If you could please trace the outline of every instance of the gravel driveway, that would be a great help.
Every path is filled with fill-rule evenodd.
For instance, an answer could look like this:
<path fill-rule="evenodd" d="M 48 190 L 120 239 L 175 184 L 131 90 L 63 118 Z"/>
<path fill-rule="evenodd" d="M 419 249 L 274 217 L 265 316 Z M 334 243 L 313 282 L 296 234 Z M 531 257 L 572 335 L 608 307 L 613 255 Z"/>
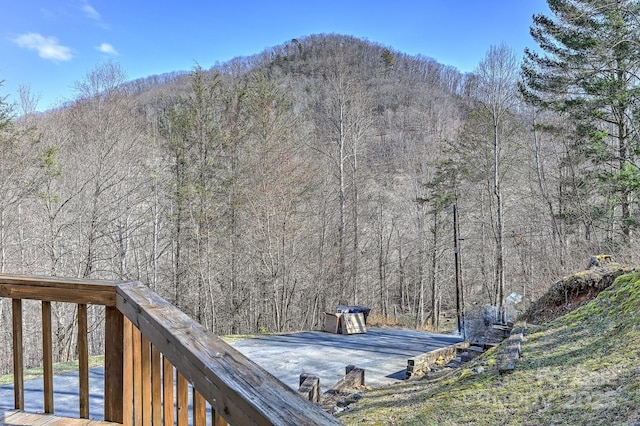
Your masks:
<path fill-rule="evenodd" d="M 402 329 L 370 329 L 365 334 L 343 335 L 316 331 L 252 338 L 231 343 L 234 347 L 292 388 L 297 389 L 300 373 L 311 373 L 319 376 L 323 393 L 345 375 L 345 366 L 350 364 L 365 369 L 365 384 L 372 387 L 381 387 L 404 379 L 407 359 L 425 352 L 462 341 L 458 336 L 442 335 Z M 68 417 L 78 417 L 78 376 L 77 372 L 54 376 L 54 398 L 56 415 Z M 103 414 L 103 394 L 104 372 L 102 368 L 90 369 L 90 418 L 101 419 Z M 25 410 L 31 412 L 43 412 L 43 379 L 25 381 Z M 0 409 L 13 409 L 13 385 L 0 386 Z"/>
<path fill-rule="evenodd" d="M 280 335 L 272 335 L 244 340 L 232 343 L 234 347 L 289 386 L 297 390 L 300 373 L 310 373 L 319 376 L 322 389 L 324 392 L 344 376 L 346 365 L 353 365 L 365 369 L 365 384 L 374 388 L 384 386 L 404 379 L 408 359 L 416 355 L 460 342 L 462 339 L 458 336 L 436 334 L 404 329 L 391 329 L 369 328 L 366 333 L 349 335 L 335 334 L 317 331 Z"/>
<path fill-rule="evenodd" d="M 54 408 L 56 416 L 79 418 L 79 388 L 78 371 L 54 376 L 53 386 L 54 390 Z M 104 411 L 103 407 L 104 401 L 103 395 L 104 387 L 104 368 L 91 368 L 89 372 L 89 396 L 90 418 L 95 419 L 102 419 Z M 25 395 L 25 412 L 44 412 L 44 389 L 43 378 L 24 381 Z M 13 385 L 2 385 L 0 389 L 0 409 L 12 410 L 14 401 L 13 390 Z"/>

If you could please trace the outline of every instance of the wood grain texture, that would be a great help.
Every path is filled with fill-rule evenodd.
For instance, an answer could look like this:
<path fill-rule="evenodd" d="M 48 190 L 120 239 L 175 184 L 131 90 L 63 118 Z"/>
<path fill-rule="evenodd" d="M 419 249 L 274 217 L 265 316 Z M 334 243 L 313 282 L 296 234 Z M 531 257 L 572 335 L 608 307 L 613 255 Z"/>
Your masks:
<path fill-rule="evenodd" d="M 89 371 L 88 364 L 89 360 L 88 353 L 88 335 L 87 312 L 87 305 L 83 304 L 79 304 L 77 308 L 78 330 L 77 342 L 79 362 L 79 413 L 81 418 L 88 419 L 89 417 Z"/>
<path fill-rule="evenodd" d="M 52 344 L 52 333 L 51 310 L 51 302 L 43 301 L 41 305 L 42 307 L 42 322 L 43 360 L 44 409 L 44 413 L 51 414 L 54 412 L 53 383 L 53 367 Z"/>
<path fill-rule="evenodd" d="M 124 423 L 123 400 L 123 371 L 124 365 L 123 361 L 124 329 L 124 316 L 114 307 L 107 307 L 105 310 L 105 379 L 104 388 L 105 400 L 104 419 L 108 421 Z"/>
<path fill-rule="evenodd" d="M 183 394 L 188 396 L 187 381 L 197 390 L 195 416 L 200 419 L 207 401 L 211 406 L 212 420 L 215 425 L 258 425 L 341 424 L 336 419 L 311 403 L 300 398 L 294 391 L 182 312 L 140 283 L 117 283 L 101 281 L 19 276 L 0 274 L 0 297 L 12 297 L 15 407 L 23 410 L 24 402 L 22 331 L 22 298 L 43 301 L 43 318 L 52 301 L 75 303 L 79 305 L 78 341 L 80 357 L 84 359 L 87 348 L 86 304 L 106 305 L 105 378 L 105 420 L 127 424 L 142 424 L 144 419 L 152 419 L 155 424 L 159 408 L 144 409 L 157 393 L 158 371 L 152 359 L 160 359 L 158 354 L 152 355 L 156 349 L 163 356 L 162 385 L 164 424 L 174 424 L 173 372 L 175 368 L 179 373 L 178 398 L 180 410 L 179 421 L 184 424 L 184 414 L 189 412 Z M 88 410 L 88 404 L 81 403 L 83 416 Z M 148 398 L 144 390 L 144 386 L 149 386 Z M 43 319 L 43 325 L 47 328 L 47 320 Z"/>
<path fill-rule="evenodd" d="M 0 273 L 0 284 L 11 284 L 30 285 L 40 287 L 64 288 L 74 290 L 89 290 L 110 291 L 115 292 L 117 286 L 124 283 L 120 282 L 103 280 L 79 278 L 58 277 L 38 276 L 20 275 Z"/>
<path fill-rule="evenodd" d="M 141 383 L 142 405 L 142 417 L 144 426 L 152 426 L 152 419 L 151 388 L 152 384 L 151 379 L 151 343 L 142 335 L 141 342 Z"/>
<path fill-rule="evenodd" d="M 72 303 L 94 304 L 110 306 L 115 306 L 115 293 L 119 283 L 110 281 L 78 279 L 0 274 L 0 297 L 4 297 L 16 299 L 29 299 L 45 301 L 54 301 Z"/>
<path fill-rule="evenodd" d="M 364 386 L 365 382 L 365 371 L 363 368 L 359 368 L 351 365 L 345 367 L 345 376 L 341 379 L 326 392 L 327 394 L 334 395 L 341 394 L 350 391 L 359 387 Z"/>
<path fill-rule="evenodd" d="M 134 412 L 133 397 L 133 378 L 134 374 L 133 361 L 133 324 L 126 318 L 124 318 L 123 345 L 123 411 L 124 415 L 123 422 L 124 425 L 133 425 L 133 416 Z"/>
<path fill-rule="evenodd" d="M 342 334 L 355 334 L 366 333 L 366 327 L 363 313 L 345 313 L 341 315 L 342 326 Z"/>
<path fill-rule="evenodd" d="M 112 291 L 92 290 L 70 289 L 65 288 L 45 287 L 17 284 L 0 284 L 0 297 L 38 300 L 74 303 L 95 304 L 109 306 L 115 306 L 115 293 Z"/>
<path fill-rule="evenodd" d="M 188 418 L 189 414 L 188 409 L 188 381 L 178 370 L 177 375 L 176 401 L 177 415 L 177 426 L 188 426 Z"/>
<path fill-rule="evenodd" d="M 340 424 L 335 418 L 297 395 L 295 391 L 281 382 L 235 349 L 212 334 L 175 307 L 138 282 L 119 286 L 117 292 L 117 307 L 172 363 L 228 423 L 236 425 L 251 424 L 280 424 L 284 425 L 317 424 L 329 425 Z"/>
<path fill-rule="evenodd" d="M 319 403 L 320 399 L 320 382 L 319 377 L 306 373 L 300 374 L 300 384 L 297 393 L 304 398 L 309 400 L 315 403 Z"/>
<path fill-rule="evenodd" d="M 174 401 L 174 368 L 170 361 L 163 355 L 163 379 L 162 377 L 163 385 L 163 409 L 164 425 L 174 425 L 175 420 Z"/>
<path fill-rule="evenodd" d="M 194 426 L 206 426 L 206 401 L 204 398 L 197 390 L 193 389 L 193 412 Z"/>
<path fill-rule="evenodd" d="M 228 426 L 228 424 L 225 419 L 221 416 L 219 412 L 215 411 L 212 406 L 211 412 L 212 410 L 212 426 Z"/>
<path fill-rule="evenodd" d="M 14 386 L 14 408 L 18 410 L 24 410 L 24 374 L 23 369 L 24 362 L 23 355 L 23 335 L 22 300 L 18 299 L 12 299 L 12 320 L 13 342 L 13 364 Z"/>
<path fill-rule="evenodd" d="M 152 412 L 152 419 L 151 423 L 154 425 L 162 425 L 162 388 L 161 373 L 162 369 L 161 360 L 161 352 L 154 346 L 152 346 L 151 351 L 151 390 Z"/>
<path fill-rule="evenodd" d="M 118 423 L 93 420 L 68 418 L 55 416 L 50 414 L 39 414 L 20 412 L 7 412 L 5 413 L 0 410 L 0 418 L 1 424 L 10 425 L 52 426 L 93 426 L 106 425 L 115 426 L 120 424 Z"/>
<path fill-rule="evenodd" d="M 142 373 L 142 363 L 141 342 L 142 336 L 139 329 L 135 325 L 132 329 L 132 343 L 133 375 L 133 382 L 132 386 L 133 394 L 133 403 L 134 425 L 138 426 L 143 424 Z"/>
<path fill-rule="evenodd" d="M 458 345 L 452 345 L 447 347 L 436 349 L 416 356 L 407 360 L 406 379 L 422 374 L 430 370 L 430 367 L 435 364 L 440 358 L 444 364 L 456 356 Z"/>

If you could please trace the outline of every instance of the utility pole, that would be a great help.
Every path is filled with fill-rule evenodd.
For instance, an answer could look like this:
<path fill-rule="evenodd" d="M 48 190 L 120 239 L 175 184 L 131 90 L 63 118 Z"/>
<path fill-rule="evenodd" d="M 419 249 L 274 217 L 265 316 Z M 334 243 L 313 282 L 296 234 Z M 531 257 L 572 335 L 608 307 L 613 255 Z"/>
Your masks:
<path fill-rule="evenodd" d="M 464 316 L 464 294 L 461 274 L 460 251 L 458 233 L 458 213 L 457 204 L 454 203 L 452 207 L 453 215 L 453 228 L 454 250 L 455 272 L 456 296 L 457 322 L 458 329 L 462 337 L 466 339 L 464 328 L 465 319 Z"/>

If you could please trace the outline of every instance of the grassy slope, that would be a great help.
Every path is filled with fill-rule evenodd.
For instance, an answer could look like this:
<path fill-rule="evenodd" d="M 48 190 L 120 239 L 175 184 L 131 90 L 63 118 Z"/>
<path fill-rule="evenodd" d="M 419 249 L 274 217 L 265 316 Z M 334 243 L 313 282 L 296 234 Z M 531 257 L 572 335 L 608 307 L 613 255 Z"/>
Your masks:
<path fill-rule="evenodd" d="M 578 425 L 631 425 L 640 420 L 640 272 L 622 276 L 609 288 L 588 304 L 535 330 L 529 329 L 522 348 L 522 357 L 513 373 L 500 376 L 495 365 L 502 346 L 488 352 L 466 368 L 438 382 L 430 383 L 425 380 L 404 383 L 367 393 L 354 407 L 353 411 L 340 418 L 345 424 L 472 425 Z M 473 367 L 484 366 L 484 372 L 474 374 Z"/>

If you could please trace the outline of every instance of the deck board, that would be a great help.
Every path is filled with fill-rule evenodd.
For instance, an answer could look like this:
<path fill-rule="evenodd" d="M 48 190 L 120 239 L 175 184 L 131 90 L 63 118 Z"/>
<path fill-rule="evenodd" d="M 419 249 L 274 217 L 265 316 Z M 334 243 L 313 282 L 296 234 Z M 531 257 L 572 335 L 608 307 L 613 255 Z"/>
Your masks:
<path fill-rule="evenodd" d="M 60 426 L 64 425 L 79 426 L 119 425 L 118 423 L 106 422 L 94 420 L 82 419 L 78 419 L 59 417 L 48 414 L 41 414 L 27 413 L 19 411 L 4 411 L 0 410 L 0 425 L 15 426 L 19 425 L 24 426 L 31 425 L 36 426 L 40 426 L 44 425 L 49 426 Z"/>

